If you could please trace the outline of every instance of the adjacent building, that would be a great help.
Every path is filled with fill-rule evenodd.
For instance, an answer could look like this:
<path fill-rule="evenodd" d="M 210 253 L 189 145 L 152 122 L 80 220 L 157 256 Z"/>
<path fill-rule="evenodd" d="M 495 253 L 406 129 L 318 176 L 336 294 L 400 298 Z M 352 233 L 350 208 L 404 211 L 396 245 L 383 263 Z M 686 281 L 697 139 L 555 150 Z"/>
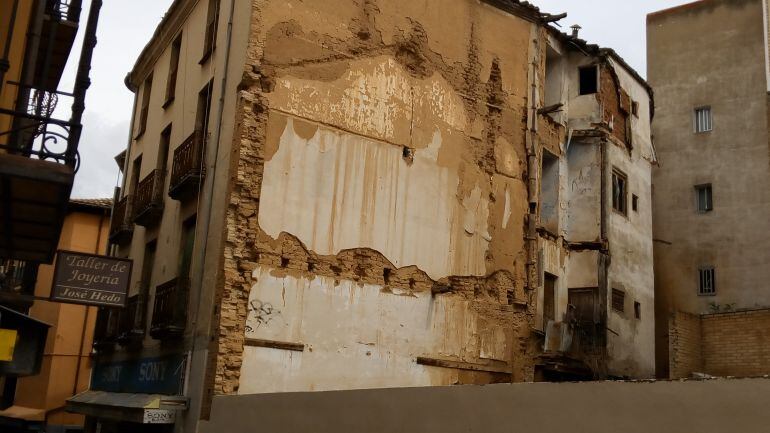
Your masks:
<path fill-rule="evenodd" d="M 768 150 L 768 93 L 770 89 L 768 45 L 768 8 L 765 0 L 705 0 L 651 14 L 648 18 L 649 80 L 656 93 L 656 114 L 653 131 L 661 165 L 654 170 L 654 214 L 657 350 L 658 376 L 663 377 L 681 377 L 696 372 L 720 375 L 757 375 L 770 373 L 770 355 L 764 348 L 768 347 L 766 308 L 770 307 L 770 250 L 767 246 L 770 241 L 770 154 Z"/>
<path fill-rule="evenodd" d="M 92 339 L 97 313 L 97 307 L 51 302 L 43 300 L 49 296 L 52 285 L 54 266 L 41 264 L 35 276 L 26 275 L 16 261 L 6 260 L 0 262 L 0 272 L 5 276 L 0 284 L 0 303 L 28 309 L 30 317 L 51 325 L 45 344 L 44 354 L 39 374 L 18 379 L 11 394 L 5 396 L 10 406 L 0 409 L 0 429 L 4 432 L 55 432 L 59 431 L 74 432 L 83 430 L 84 419 L 82 415 L 65 412 L 66 399 L 88 389 L 91 370 Z M 68 206 L 58 247 L 62 250 L 81 252 L 91 254 L 104 254 L 107 248 L 110 219 L 111 201 L 107 199 L 72 199 Z M 36 298 L 20 300 L 13 292 L 15 287 L 32 286 Z"/>
<path fill-rule="evenodd" d="M 562 18 L 515 0 L 455 1 L 438 16 L 433 1 L 337 1 L 332 4 L 288 0 L 257 2 L 176 0 L 125 80 L 136 95 L 131 140 L 118 159 L 124 177 L 116 194 L 110 236 L 113 255 L 134 260 L 134 276 L 127 309 L 101 309 L 95 340 L 96 355 L 91 390 L 69 400 L 69 410 L 89 415 L 89 428 L 103 432 L 135 431 L 139 422 L 165 424 L 159 431 L 196 431 L 215 396 L 279 392 L 650 376 L 652 369 L 652 285 L 650 169 L 655 160 L 649 133 L 652 99 L 648 86 L 618 55 L 557 31 L 549 24 Z"/>

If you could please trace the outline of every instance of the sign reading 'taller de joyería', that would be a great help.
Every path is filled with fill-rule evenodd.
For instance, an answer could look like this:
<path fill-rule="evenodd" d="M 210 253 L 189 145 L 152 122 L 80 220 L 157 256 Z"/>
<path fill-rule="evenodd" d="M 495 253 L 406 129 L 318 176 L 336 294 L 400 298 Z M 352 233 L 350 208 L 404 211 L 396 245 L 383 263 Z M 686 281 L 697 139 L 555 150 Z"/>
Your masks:
<path fill-rule="evenodd" d="M 118 258 L 66 251 L 58 251 L 51 294 L 51 301 L 111 307 L 121 307 L 125 306 L 131 273 L 132 261 Z"/>

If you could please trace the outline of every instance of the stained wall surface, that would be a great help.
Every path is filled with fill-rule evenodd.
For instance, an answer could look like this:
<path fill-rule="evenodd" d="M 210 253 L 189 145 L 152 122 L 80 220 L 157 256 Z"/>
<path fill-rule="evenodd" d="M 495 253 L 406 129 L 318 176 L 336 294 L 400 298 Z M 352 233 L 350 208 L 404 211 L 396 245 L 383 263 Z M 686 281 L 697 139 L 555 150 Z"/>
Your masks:
<path fill-rule="evenodd" d="M 353 433 L 362 431 L 375 433 L 400 431 L 433 433 L 536 431 L 550 433 L 569 431 L 605 433 L 623 432 L 636 433 L 679 433 L 684 432 L 717 433 L 731 432 L 754 433 L 766 432 L 770 417 L 765 405 L 770 396 L 770 382 L 766 379 L 746 380 L 681 381 L 669 382 L 610 382 L 543 384 L 514 384 L 466 387 L 423 388 L 310 393 L 293 393 L 215 397 L 211 422 L 201 424 L 201 432 L 251 433 L 256 428 L 272 431 Z"/>
<path fill-rule="evenodd" d="M 482 2 L 447 2 L 447 8 L 425 0 L 404 2 L 339 0 L 333 6 L 293 1 L 254 1 L 246 74 L 242 86 L 237 175 L 230 202 L 216 387 L 223 394 L 497 382 L 532 377 L 527 342 L 533 313 L 525 289 L 524 217 L 527 211 L 525 133 L 531 58 L 540 35 L 537 25 Z M 432 364 L 448 362 L 453 368 L 429 366 L 417 358 L 428 358 Z M 302 352 L 285 350 L 279 342 L 304 347 Z"/>
<path fill-rule="evenodd" d="M 768 151 L 768 125 L 765 32 L 762 0 L 712 0 L 653 14 L 648 19 L 649 80 L 656 93 L 656 114 L 653 126 L 660 163 L 654 171 L 654 223 L 657 315 L 658 321 L 658 363 L 665 368 L 659 374 L 666 377 L 667 316 L 675 310 L 699 314 L 725 309 L 760 308 L 770 305 L 770 291 L 768 287 L 770 251 L 767 247 L 770 238 L 770 189 L 761 186 L 770 184 L 770 155 Z M 699 270 L 703 267 L 714 267 L 716 276 L 716 293 L 712 296 L 699 296 Z M 697 213 L 695 185 L 711 184 L 713 192 L 713 212 Z M 694 133 L 694 109 L 709 106 L 713 116 L 713 131 L 704 133 Z"/>

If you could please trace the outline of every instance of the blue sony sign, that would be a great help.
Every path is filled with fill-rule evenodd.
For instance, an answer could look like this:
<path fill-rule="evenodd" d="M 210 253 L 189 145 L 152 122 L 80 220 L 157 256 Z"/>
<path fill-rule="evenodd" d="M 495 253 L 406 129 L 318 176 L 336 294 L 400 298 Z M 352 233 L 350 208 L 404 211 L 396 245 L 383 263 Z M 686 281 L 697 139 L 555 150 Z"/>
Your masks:
<path fill-rule="evenodd" d="M 170 356 L 154 358 L 146 358 L 109 363 L 97 363 L 93 368 L 91 384 L 92 390 L 113 392 L 180 395 L 183 389 L 186 364 L 186 355 L 176 354 Z"/>

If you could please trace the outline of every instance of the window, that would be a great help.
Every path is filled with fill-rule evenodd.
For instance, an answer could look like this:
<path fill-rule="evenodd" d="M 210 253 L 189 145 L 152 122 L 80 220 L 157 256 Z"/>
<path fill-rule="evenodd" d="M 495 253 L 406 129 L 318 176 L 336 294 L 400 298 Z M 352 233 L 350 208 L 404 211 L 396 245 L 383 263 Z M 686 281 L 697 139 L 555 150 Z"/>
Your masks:
<path fill-rule="evenodd" d="M 584 67 L 579 68 L 579 94 L 582 95 L 594 94 L 598 92 L 598 69 L 596 65 Z"/>
<path fill-rule="evenodd" d="M 542 157 L 540 195 L 540 223 L 543 228 L 555 235 L 559 233 L 559 158 L 545 150 Z"/>
<path fill-rule="evenodd" d="M 695 187 L 696 191 L 697 203 L 697 209 L 699 213 L 705 213 L 713 211 L 713 205 L 712 188 L 711 184 L 705 184 L 703 185 L 699 185 Z"/>
<path fill-rule="evenodd" d="M 136 194 L 140 178 L 140 174 L 142 162 L 142 155 L 138 155 L 132 164 L 130 188 L 128 192 L 130 194 Z"/>
<path fill-rule="evenodd" d="M 556 293 L 555 293 L 557 277 L 546 272 L 544 280 L 543 318 L 544 327 L 548 325 L 549 321 L 554 321 L 556 316 L 555 312 L 556 308 L 555 300 L 556 298 Z"/>
<path fill-rule="evenodd" d="M 613 169 L 612 182 L 613 182 L 612 189 L 613 196 L 612 197 L 612 201 L 613 209 L 627 216 L 627 176 L 622 172 L 616 169 Z"/>
<path fill-rule="evenodd" d="M 139 122 L 135 136 L 135 140 L 139 138 L 145 133 L 148 116 L 152 86 L 153 78 L 151 74 L 145 81 L 142 90 L 142 101 L 141 110 L 139 116 Z"/>
<path fill-rule="evenodd" d="M 632 197 L 632 209 L 634 212 L 638 212 L 639 198 L 637 195 L 633 194 Z"/>
<path fill-rule="evenodd" d="M 712 115 L 711 107 L 703 107 L 695 109 L 695 133 L 702 133 L 712 131 L 713 126 Z"/>
<path fill-rule="evenodd" d="M 174 100 L 177 81 L 179 62 L 182 40 L 182 35 L 180 34 L 174 42 L 172 47 L 166 91 L 166 100 L 163 106 L 164 109 L 168 107 Z"/>
<path fill-rule="evenodd" d="M 716 294 L 716 290 L 715 271 L 714 267 L 708 266 L 710 267 L 701 267 L 699 270 L 699 295 L 704 296 L 713 296 Z"/>
<path fill-rule="evenodd" d="M 639 102 L 635 101 L 632 101 L 632 114 L 636 117 L 638 118 L 639 116 Z"/>
<path fill-rule="evenodd" d="M 209 0 L 205 33 L 204 40 L 204 46 L 203 55 L 199 63 L 201 65 L 207 62 L 214 50 L 216 41 L 218 20 L 219 20 L 219 6 L 220 0 Z"/>
<path fill-rule="evenodd" d="M 172 124 L 169 124 L 163 131 L 161 134 L 160 143 L 158 150 L 158 160 L 157 167 L 161 172 L 165 174 L 167 168 L 172 128 Z"/>
<path fill-rule="evenodd" d="M 634 302 L 634 314 L 636 319 L 641 319 L 641 304 L 638 302 Z"/>
<path fill-rule="evenodd" d="M 617 312 L 623 313 L 625 310 L 625 292 L 621 290 L 616 289 L 612 289 L 611 304 L 613 310 Z"/>

